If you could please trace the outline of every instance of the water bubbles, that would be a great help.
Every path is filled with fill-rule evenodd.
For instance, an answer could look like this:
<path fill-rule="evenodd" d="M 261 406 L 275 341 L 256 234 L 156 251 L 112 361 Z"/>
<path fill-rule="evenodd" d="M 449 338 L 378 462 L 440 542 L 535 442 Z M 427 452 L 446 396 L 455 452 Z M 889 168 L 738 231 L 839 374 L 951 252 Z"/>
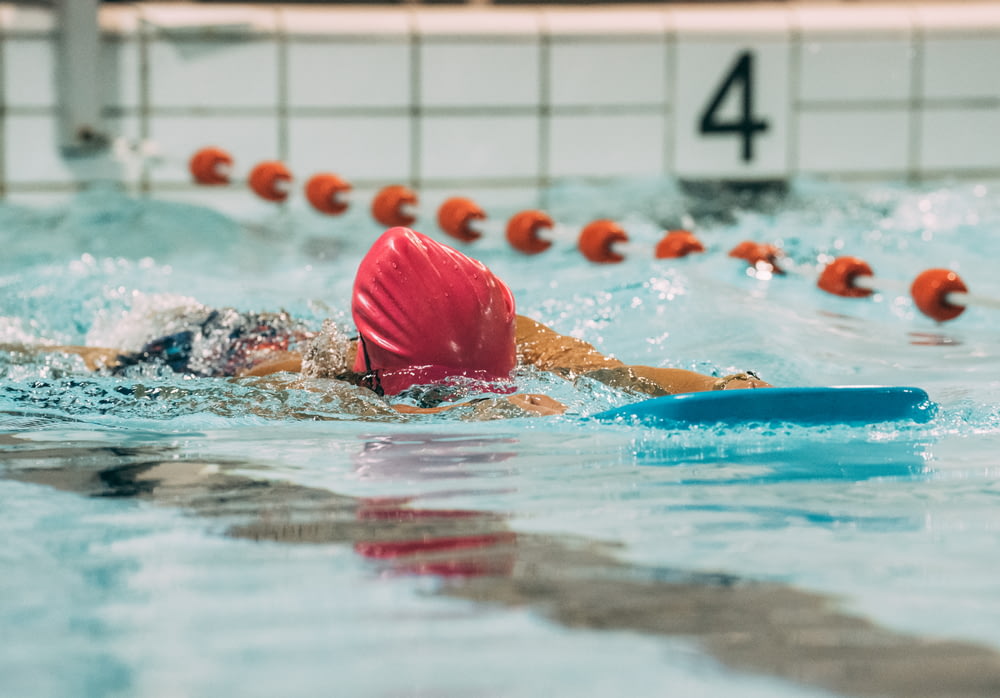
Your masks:
<path fill-rule="evenodd" d="M 681 295 L 687 293 L 687 289 L 685 285 L 677 279 L 675 275 L 669 274 L 665 274 L 661 276 L 655 276 L 648 279 L 645 285 L 659 301 L 671 301 Z"/>
<path fill-rule="evenodd" d="M 746 268 L 745 273 L 748 277 L 761 281 L 770 281 L 774 276 L 774 267 L 770 263 L 764 262 L 758 262 L 753 265 Z"/>
<path fill-rule="evenodd" d="M 0 344 L 33 344 L 38 342 L 38 338 L 34 334 L 32 330 L 25 327 L 25 318 L 0 316 Z M 32 324 L 28 321 L 28 328 Z"/>
<path fill-rule="evenodd" d="M 93 272 L 97 266 L 97 262 L 95 257 L 89 253 L 85 253 L 78 259 L 69 263 L 69 271 L 76 274 L 88 274 Z"/>
<path fill-rule="evenodd" d="M 654 336 L 652 336 L 645 338 L 645 343 L 653 347 L 658 347 L 665 343 L 670 337 L 671 333 L 667 331 Z"/>

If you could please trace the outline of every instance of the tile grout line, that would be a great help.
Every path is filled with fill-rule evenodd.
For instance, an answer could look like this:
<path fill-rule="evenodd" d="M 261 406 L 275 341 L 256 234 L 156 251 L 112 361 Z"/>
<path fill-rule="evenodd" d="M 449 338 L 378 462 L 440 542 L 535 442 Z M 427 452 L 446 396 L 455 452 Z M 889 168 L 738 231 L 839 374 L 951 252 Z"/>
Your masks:
<path fill-rule="evenodd" d="M 925 106 L 921 99 L 924 89 L 924 48 L 925 34 L 922 26 L 914 16 L 913 20 L 911 39 L 911 69 L 909 109 L 909 117 L 908 170 L 907 177 L 910 182 L 916 182 L 922 179 L 920 164 L 921 154 L 921 141 Z"/>
<path fill-rule="evenodd" d="M 800 28 L 793 23 L 793 18 L 789 12 L 790 23 L 788 38 L 788 50 L 786 58 L 789 62 L 787 84 L 788 93 L 786 107 L 787 126 L 785 167 L 787 178 L 792 178 L 799 172 L 801 160 L 799 149 L 800 108 L 799 97 L 801 93 L 801 87 L 803 36 Z"/>
<path fill-rule="evenodd" d="M 443 106 L 423 107 L 419 109 L 422 116 L 479 118 L 493 118 L 499 116 L 536 116 L 541 107 L 535 102 L 523 105 Z M 407 116 L 413 112 L 413 106 L 361 106 L 355 107 L 333 106 L 288 106 L 287 111 L 289 117 L 386 117 Z M 656 103 L 647 103 L 627 105 L 603 105 L 591 106 L 561 105 L 548 107 L 549 115 L 572 116 L 656 116 L 663 112 L 664 106 L 662 101 Z M 222 107 L 174 106 L 162 106 L 155 109 L 158 114 L 164 116 L 205 116 L 214 117 L 237 116 L 270 116 L 276 113 L 276 107 L 246 106 Z M 23 106 L 10 108 L 9 112 L 21 115 L 29 115 L 44 112 L 48 107 Z M 861 102 L 860 107 L 896 109 L 896 105 Z M 117 114 L 127 114 L 138 110 L 127 107 L 108 107 L 108 111 Z M 833 108 L 852 108 L 858 105 L 848 102 L 842 105 L 834 104 Z M 979 100 L 991 108 L 999 100 Z M 959 102 L 953 100 L 942 103 L 946 107 L 953 106 Z M 902 106 L 906 105 L 909 101 L 901 101 Z"/>
<path fill-rule="evenodd" d="M 10 38 L 5 33 L 0 39 L 0 88 L 0 197 L 6 196 L 8 192 L 7 171 L 6 167 L 8 148 L 8 82 L 6 75 L 7 52 Z"/>
<path fill-rule="evenodd" d="M 410 72 L 409 76 L 410 88 L 409 128 L 410 144 L 410 152 L 409 175 L 410 185 L 416 192 L 420 191 L 423 166 L 422 157 L 422 136 L 423 130 L 422 107 L 422 67 L 421 54 L 423 45 L 415 19 L 411 11 L 409 15 L 410 29 L 409 33 L 410 53 Z"/>
<path fill-rule="evenodd" d="M 138 17 L 137 38 L 139 92 L 138 97 L 139 102 L 138 108 L 139 149 L 144 148 L 151 138 L 150 113 L 150 81 L 149 38 L 141 8 Z M 140 193 L 144 195 L 150 194 L 152 190 L 151 173 L 151 167 L 148 160 L 144 160 L 139 173 L 139 180 L 136 184 Z"/>
<path fill-rule="evenodd" d="M 538 120 L 537 171 L 536 189 L 538 193 L 536 197 L 538 204 L 544 209 L 548 209 L 550 197 L 548 193 L 551 183 L 551 146 L 552 132 L 551 85 L 551 59 L 552 43 L 550 34 L 546 31 L 541 31 L 539 37 L 539 89 L 537 111 Z"/>
<path fill-rule="evenodd" d="M 678 123 L 677 116 L 677 64 L 678 54 L 676 36 L 672 27 L 665 27 L 663 38 L 664 42 L 665 75 L 664 96 L 665 100 L 662 111 L 664 133 L 663 146 L 663 173 L 665 177 L 676 177 L 676 150 Z"/>
<path fill-rule="evenodd" d="M 279 10 L 275 9 L 277 65 L 277 93 L 276 118 L 278 159 L 288 165 L 290 155 L 289 92 L 289 43 L 282 16 Z"/>

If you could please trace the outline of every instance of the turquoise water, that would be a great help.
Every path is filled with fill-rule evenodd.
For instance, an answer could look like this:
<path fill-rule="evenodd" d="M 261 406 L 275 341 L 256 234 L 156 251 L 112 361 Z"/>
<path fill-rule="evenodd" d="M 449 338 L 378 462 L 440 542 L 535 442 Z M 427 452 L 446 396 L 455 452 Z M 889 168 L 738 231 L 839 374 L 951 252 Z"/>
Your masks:
<path fill-rule="evenodd" d="M 903 292 L 858 301 L 824 295 L 811 281 L 821 260 L 841 254 L 861 255 L 885 279 L 908 281 L 926 267 L 957 269 L 975 294 L 1000 296 L 994 265 L 1000 243 L 1000 190 L 987 184 L 853 190 L 802 182 L 778 205 L 752 210 L 691 201 L 666 182 L 635 182 L 617 187 L 568 187 L 548 193 L 550 212 L 569 229 L 600 216 L 622 221 L 635 243 L 651 248 L 664 227 L 691 223 L 710 251 L 673 262 L 632 254 L 623 265 L 591 266 L 564 240 L 546 255 L 528 258 L 510 250 L 498 232 L 461 249 L 485 262 L 512 286 L 520 311 L 630 362 L 722 373 L 751 369 L 777 385 L 902 384 L 923 386 L 942 409 L 930 424 L 669 430 L 589 422 L 580 417 L 639 398 L 591 381 L 570 382 L 528 370 L 517 374 L 519 389 L 552 394 L 571 408 L 565 417 L 471 422 L 451 415 L 400 420 L 357 389 L 326 384 L 307 390 L 252 380 L 186 379 L 155 372 L 121 378 L 91 374 L 75 357 L 0 351 L 0 560 L 0 694 L 42 696 L 312 695 L 401 696 L 664 695 L 821 695 L 830 685 L 767 664 L 734 660 L 706 631 L 643 631 L 637 622 L 607 623 L 560 608 L 567 599 L 588 598 L 588 609 L 630 594 L 635 579 L 665 584 L 719 574 L 825 598 L 831 607 L 898 634 L 960 640 L 1000 651 L 1000 611 L 992 552 L 1000 537 L 997 312 L 975 307 L 945 326 L 920 316 Z M 156 310 L 192 303 L 260 311 L 284 309 L 314 327 L 329 317 L 349 326 L 348 299 L 356 264 L 379 231 L 358 205 L 344 219 L 322 220 L 295 206 L 262 220 L 236 220 L 206 209 L 97 190 L 53 210 L 0 207 L 0 343 L 124 345 L 152 327 Z M 795 273 L 767 279 L 724 253 L 746 238 L 781 244 Z M 449 541 L 483 532 L 492 542 L 411 554 L 385 552 L 385 541 Z M 537 569 L 551 587 L 513 603 L 504 580 L 523 580 Z M 607 578 L 621 580 L 608 595 L 593 592 Z"/>

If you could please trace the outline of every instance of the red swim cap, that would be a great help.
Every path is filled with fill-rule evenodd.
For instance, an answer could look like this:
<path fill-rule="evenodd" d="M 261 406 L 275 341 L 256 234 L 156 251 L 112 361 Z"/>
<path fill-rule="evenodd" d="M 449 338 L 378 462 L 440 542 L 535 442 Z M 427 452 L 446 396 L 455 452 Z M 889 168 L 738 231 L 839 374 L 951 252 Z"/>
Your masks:
<path fill-rule="evenodd" d="M 515 340 L 515 303 L 510 289 L 483 264 L 420 233 L 397 226 L 385 232 L 373 245 L 359 266 L 353 289 L 352 314 L 361 338 L 354 367 L 355 372 L 376 372 L 383 392 L 394 395 L 411 386 L 439 381 L 450 376 L 463 376 L 486 381 L 507 380 L 516 363 Z"/>

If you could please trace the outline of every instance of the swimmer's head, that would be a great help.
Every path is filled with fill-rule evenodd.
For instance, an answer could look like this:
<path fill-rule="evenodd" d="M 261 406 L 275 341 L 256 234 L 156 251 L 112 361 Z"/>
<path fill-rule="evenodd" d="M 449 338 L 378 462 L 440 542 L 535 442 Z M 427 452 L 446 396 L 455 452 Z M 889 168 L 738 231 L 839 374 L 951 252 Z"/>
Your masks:
<path fill-rule="evenodd" d="M 408 228 L 396 227 L 385 232 L 373 245 L 360 264 L 353 288 L 352 312 L 360 337 L 354 371 L 373 375 L 385 394 L 396 394 L 413 385 L 431 383 L 457 375 L 490 382 L 508 380 L 515 363 L 515 305 L 510 289 L 483 264 Z"/>

